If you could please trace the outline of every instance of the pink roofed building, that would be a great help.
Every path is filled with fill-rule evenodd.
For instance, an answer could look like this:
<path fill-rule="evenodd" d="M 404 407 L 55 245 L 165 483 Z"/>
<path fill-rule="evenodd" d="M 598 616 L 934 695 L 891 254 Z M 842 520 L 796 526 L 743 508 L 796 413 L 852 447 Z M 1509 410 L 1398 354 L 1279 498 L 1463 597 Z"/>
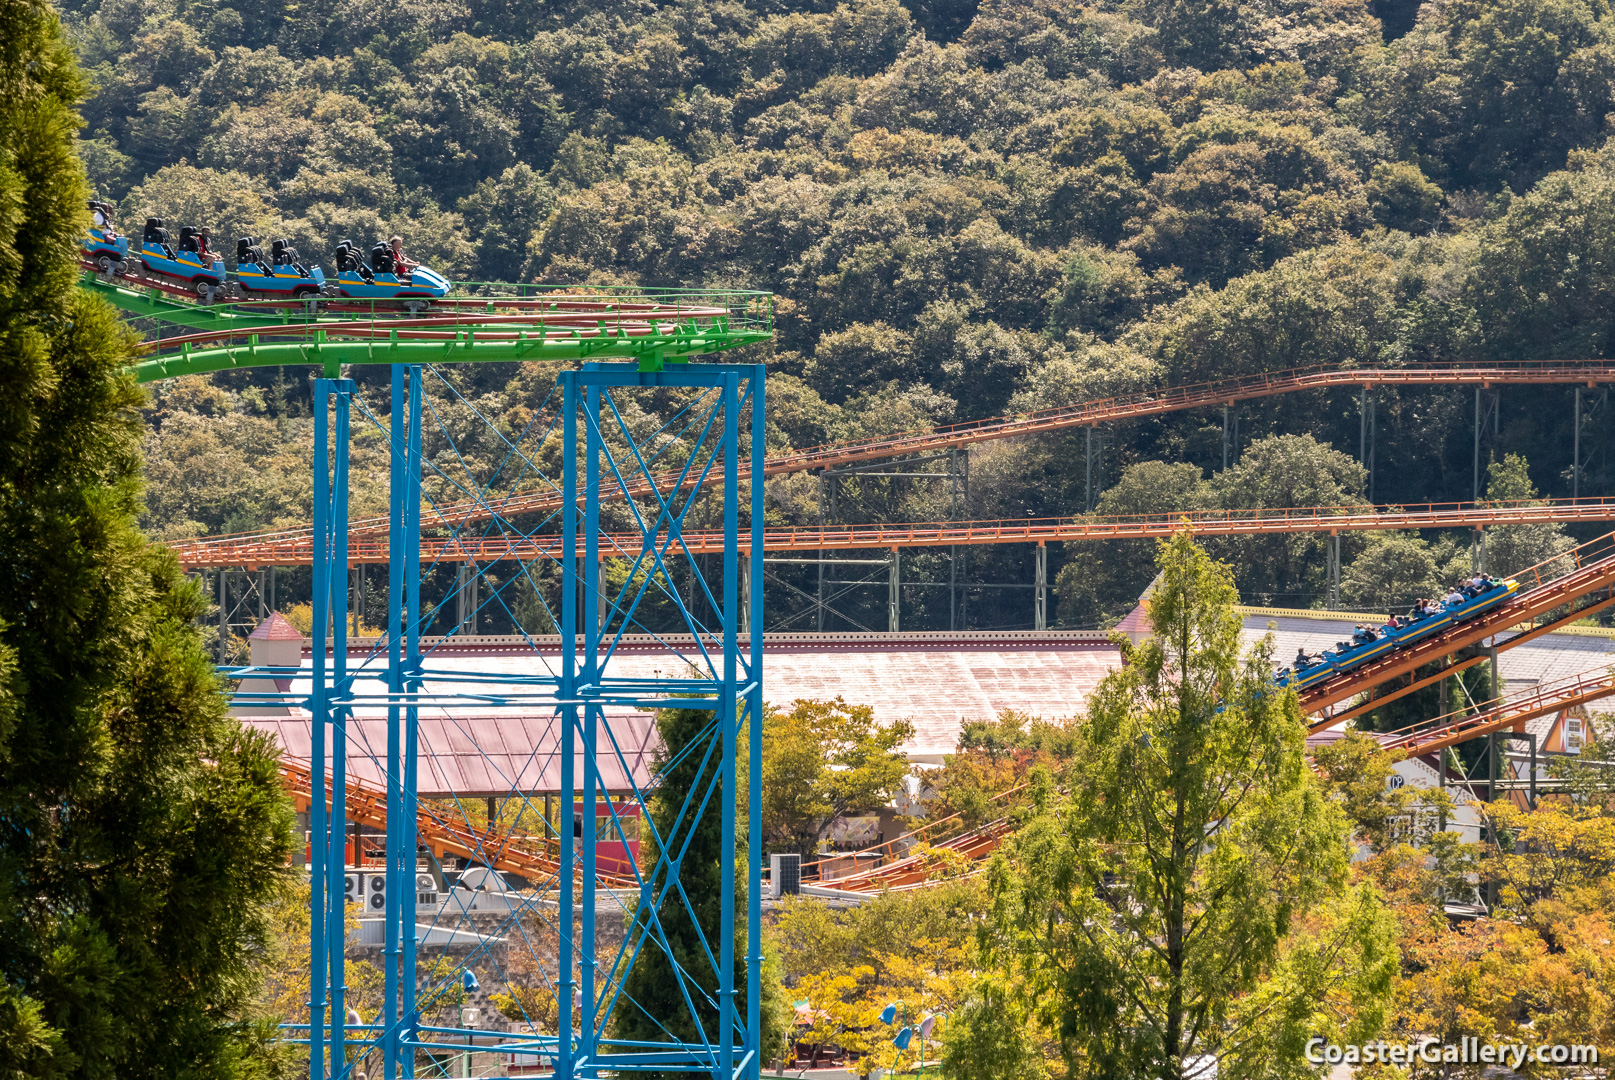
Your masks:
<path fill-rule="evenodd" d="M 1120 662 L 1119 652 L 1105 634 L 1085 631 L 951 633 L 947 634 L 778 635 L 765 638 L 764 697 L 775 708 L 788 708 L 795 699 L 841 699 L 871 706 L 879 723 L 907 720 L 916 730 L 903 752 L 918 765 L 939 765 L 955 748 L 964 723 L 991 718 L 1007 709 L 1054 721 L 1079 715 L 1100 679 Z M 559 788 L 558 731 L 553 714 L 529 706 L 509 709 L 421 707 L 419 773 L 421 794 L 439 796 L 553 792 Z M 557 660 L 555 649 L 535 649 L 517 639 L 473 636 L 430 647 L 432 670 L 503 675 L 541 671 Z M 619 751 L 600 763 L 608 790 L 621 791 L 647 783 L 657 744 L 652 716 L 621 709 L 608 714 Z M 265 621 L 249 640 L 255 665 L 298 668 L 297 676 L 243 681 L 243 688 L 307 693 L 310 660 L 306 641 L 278 614 Z M 310 716 L 304 708 L 277 704 L 240 707 L 235 711 L 248 723 L 272 733 L 291 757 L 306 758 L 310 751 Z M 373 752 L 385 749 L 386 716 L 383 708 L 360 706 L 349 722 L 350 774 L 379 784 L 383 774 Z M 665 647 L 627 643 L 612 657 L 610 672 L 617 677 L 645 677 L 667 663 Z M 350 647 L 350 666 L 365 665 L 373 645 L 361 639 Z M 444 682 L 437 691 L 474 693 L 497 688 Z"/>

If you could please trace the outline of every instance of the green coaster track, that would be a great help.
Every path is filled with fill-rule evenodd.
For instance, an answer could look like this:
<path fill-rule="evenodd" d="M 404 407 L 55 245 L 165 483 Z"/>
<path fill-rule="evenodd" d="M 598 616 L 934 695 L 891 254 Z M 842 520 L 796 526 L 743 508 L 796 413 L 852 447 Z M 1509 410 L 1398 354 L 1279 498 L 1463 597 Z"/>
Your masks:
<path fill-rule="evenodd" d="M 79 284 L 135 319 L 190 332 L 149 341 L 154 355 L 132 367 L 138 382 L 242 368 L 314 364 L 333 377 L 344 364 L 416 364 L 530 361 L 635 360 L 644 371 L 772 339 L 774 324 L 773 295 L 757 291 L 652 289 L 633 286 L 522 286 L 494 283 L 461 283 L 452 294 L 421 311 L 408 311 L 397 301 L 330 300 L 306 301 L 251 300 L 209 304 L 180 299 L 164 289 L 129 278 L 110 279 L 86 270 Z"/>

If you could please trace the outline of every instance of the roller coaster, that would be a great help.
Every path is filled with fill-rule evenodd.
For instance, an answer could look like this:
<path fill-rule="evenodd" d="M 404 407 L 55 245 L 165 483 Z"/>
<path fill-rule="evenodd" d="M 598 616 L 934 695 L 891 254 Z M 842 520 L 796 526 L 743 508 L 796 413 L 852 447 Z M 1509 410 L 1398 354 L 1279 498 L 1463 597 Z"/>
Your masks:
<path fill-rule="evenodd" d="M 233 275 L 194 249 L 199 234 L 182 229 L 176 250 L 153 222 L 137 259 L 105 228 L 85 243 L 82 285 L 134 317 L 190 331 L 151 342 L 153 354 L 134 368 L 137 381 L 263 366 L 314 365 L 333 378 L 343 365 L 628 359 L 651 373 L 697 356 L 768 341 L 773 332 L 773 299 L 764 293 L 618 288 L 547 288 L 447 281 L 433 274 L 417 295 L 398 274 L 378 279 L 380 244 L 365 262 L 356 244 L 343 244 L 331 279 L 282 241 L 264 259 L 256 239 L 244 238 Z M 1413 627 L 1334 651 L 1327 663 L 1291 673 L 1306 709 L 1326 728 L 1480 661 L 1460 654 L 1489 637 L 1498 652 L 1615 604 L 1615 557 L 1610 534 Z M 1313 367 L 1174 387 L 1156 386 L 1036 412 L 794 450 L 760 460 L 764 477 L 827 468 L 1312 390 L 1365 387 L 1588 383 L 1615 381 L 1615 361 L 1390 367 Z M 1615 500 L 1579 499 L 1510 503 L 1463 503 L 1212 512 L 763 530 L 759 539 L 768 551 L 916 547 L 1160 537 L 1188 524 L 1202 535 L 1469 527 L 1615 519 Z M 454 534 L 473 522 L 561 510 L 561 492 L 545 487 L 430 506 L 431 526 L 450 534 L 421 540 L 421 558 L 485 562 L 556 557 L 558 538 L 542 534 L 470 536 Z M 1409 752 L 1422 752 L 1517 723 L 1532 713 L 1615 693 L 1615 680 L 1590 674 L 1474 716 L 1438 718 L 1395 743 Z M 176 544 L 182 563 L 191 568 L 307 565 L 315 555 L 312 529 L 291 529 L 200 539 Z M 475 836 L 422 812 L 420 828 L 446 851 L 484 859 L 531 877 L 559 866 L 547 849 L 507 836 Z M 351 521 L 348 557 L 354 563 L 389 561 L 387 518 Z M 647 467 L 618 485 L 614 497 L 666 496 L 694 483 L 689 476 Z M 865 888 L 903 887 L 925 878 L 925 855 L 856 877 Z M 1435 661 L 1443 671 L 1343 711 L 1330 708 Z M 995 848 L 1004 831 L 997 822 L 945 843 L 972 858 Z M 680 530 L 679 541 L 692 555 L 723 550 L 722 533 Z M 639 551 L 642 536 L 601 533 L 597 544 L 605 557 Z M 378 794 L 350 784 L 347 800 L 385 825 Z M 287 784 L 311 802 L 309 778 L 292 765 Z M 380 283 L 374 292 L 340 286 L 345 275 Z M 754 466 L 744 462 L 728 483 L 746 482 Z"/>
<path fill-rule="evenodd" d="M 552 888 L 561 871 L 558 842 L 552 837 L 531 838 L 493 826 L 478 831 L 436 807 L 423 804 L 418 813 L 418 836 L 437 856 L 453 855 L 484 864 L 494 869 L 521 875 L 540 889 Z M 345 817 L 386 832 L 386 791 L 349 777 L 345 782 Z M 313 774 L 307 763 L 284 757 L 281 763 L 282 780 L 298 811 L 307 811 L 313 800 Z M 633 877 L 598 869 L 595 876 L 598 883 L 611 888 L 632 888 L 635 884 Z M 331 803 L 332 784 L 325 780 L 325 802 Z"/>
<path fill-rule="evenodd" d="M 1186 527 L 1203 536 L 1215 536 L 1482 527 L 1615 520 L 1615 498 L 1576 499 L 1419 504 L 1399 507 L 1333 507 L 1198 511 L 1137 515 L 1087 515 L 1063 518 L 841 526 L 788 527 L 763 530 L 763 548 L 772 553 L 1165 538 Z M 266 542 L 259 533 L 173 542 L 181 564 L 191 569 L 307 565 L 312 557 L 312 535 L 273 534 Z M 496 533 L 422 538 L 421 558 L 482 563 L 552 558 L 560 541 L 554 534 Z M 368 533 L 350 539 L 349 558 L 353 564 L 385 564 L 391 550 L 385 534 Z M 715 530 L 674 529 L 679 542 L 693 555 L 724 551 L 725 535 Z M 635 558 L 640 544 L 633 534 L 601 533 L 599 543 L 605 558 Z M 750 539 L 741 537 L 741 550 L 750 551 Z M 454 527 L 434 519 L 432 526 Z"/>

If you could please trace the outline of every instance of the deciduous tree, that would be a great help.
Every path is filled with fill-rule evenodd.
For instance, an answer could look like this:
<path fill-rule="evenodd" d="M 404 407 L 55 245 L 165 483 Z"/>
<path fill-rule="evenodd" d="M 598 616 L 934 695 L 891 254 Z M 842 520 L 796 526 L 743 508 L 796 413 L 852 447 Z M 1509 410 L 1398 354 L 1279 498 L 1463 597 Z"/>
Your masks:
<path fill-rule="evenodd" d="M 911 768 L 897 749 L 913 735 L 913 727 L 906 720 L 878 726 L 869 706 L 849 705 L 839 697 L 832 701 L 797 700 L 788 712 L 772 712 L 764 721 L 764 841 L 769 850 L 811 854 L 834 822 L 850 811 L 878 809 L 897 795 Z"/>
<path fill-rule="evenodd" d="M 983 936 L 992 956 L 1025 975 L 1025 989 L 1040 1019 L 1056 1032 L 1072 1075 L 1187 1077 L 1206 1054 L 1217 1058 L 1221 1075 L 1260 1075 L 1319 1022 L 1361 1035 L 1377 1027 L 1394 963 L 1388 929 L 1372 892 L 1348 887 L 1345 823 L 1304 764 L 1305 731 L 1293 693 L 1273 689 L 1269 643 L 1242 657 L 1232 574 L 1182 533 L 1160 546 L 1160 582 L 1146 606 L 1153 636 L 1129 652 L 1126 665 L 1106 677 L 1091 699 L 1063 798 L 1052 798 L 990 870 L 994 908 Z"/>

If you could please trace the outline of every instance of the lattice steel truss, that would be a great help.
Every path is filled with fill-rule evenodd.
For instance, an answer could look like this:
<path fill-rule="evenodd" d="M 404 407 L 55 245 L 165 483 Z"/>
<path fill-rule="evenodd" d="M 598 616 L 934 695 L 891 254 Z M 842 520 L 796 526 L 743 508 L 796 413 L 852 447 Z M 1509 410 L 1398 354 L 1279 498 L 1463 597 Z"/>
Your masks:
<path fill-rule="evenodd" d="M 308 708 L 311 752 L 303 777 L 310 799 L 310 1016 L 290 1034 L 307 1039 L 312 1080 L 347 1077 L 360 1067 L 389 1080 L 437 1071 L 469 1042 L 559 1077 L 675 1071 L 725 1078 L 758 1075 L 760 928 L 761 643 L 762 589 L 742 590 L 742 580 L 761 581 L 763 370 L 760 365 L 655 362 L 593 363 L 559 374 L 554 390 L 521 432 L 502 431 L 460 396 L 451 377 L 433 366 L 393 366 L 388 415 L 377 415 L 351 378 L 319 378 L 315 385 L 313 634 L 311 668 L 235 667 L 229 674 L 277 691 L 238 691 L 238 705 Z M 481 864 L 494 869 L 504 848 L 523 844 L 525 866 L 548 866 L 548 878 L 529 881 L 498 928 L 553 1000 L 553 1031 L 535 1016 L 512 1032 L 490 1023 L 431 1023 L 434 1008 L 457 995 L 464 971 L 511 980 L 480 944 L 460 956 L 431 944 L 434 927 L 417 924 L 418 827 L 480 834 Z M 534 842 L 472 819 L 462 799 L 423 807 L 417 765 L 421 724 L 499 712 L 548 716 L 559 747 L 559 811 Z M 381 1009 L 372 1019 L 350 1017 L 345 954 L 352 935 L 344 891 L 349 800 L 369 797 L 355 779 L 360 767 L 383 779 L 386 831 Z M 390 462 L 388 600 L 381 638 L 349 640 L 350 447 L 384 445 Z M 627 797 L 604 790 L 602 767 L 633 777 L 615 726 L 619 717 L 666 708 L 711 709 L 713 720 L 695 740 L 666 752 L 703 760 L 698 789 L 662 796 L 662 817 L 653 817 L 650 787 L 634 781 Z M 722 820 L 720 924 L 700 930 L 696 959 L 674 956 L 659 913 L 675 908 L 700 926 L 681 881 L 682 857 L 700 823 Z M 685 1013 L 650 1018 L 665 1039 L 615 1038 L 618 1018 L 640 1006 L 628 989 L 632 970 L 657 951 L 665 955 Z M 531 662 L 492 671 L 445 664 L 442 657 L 479 612 L 531 647 Z M 636 813 L 657 854 L 647 865 L 597 866 L 597 817 L 617 829 Z M 446 575 L 421 559 L 423 533 L 465 542 L 477 554 L 453 561 L 450 596 L 423 602 L 422 581 L 436 589 Z M 537 488 L 559 494 L 559 507 L 516 519 L 500 509 L 506 495 Z M 725 534 L 722 556 L 693 554 L 681 538 L 686 521 Z M 607 949 L 596 914 L 624 907 L 622 943 Z M 533 798 L 530 782 L 507 775 L 506 806 Z M 439 516 L 435 507 L 470 499 L 486 513 Z M 533 925 L 554 932 L 553 957 L 531 937 Z M 638 657 L 625 667 L 622 646 L 632 637 Z M 440 637 L 430 634 L 447 610 L 456 613 Z M 372 738 L 385 718 L 385 746 Z"/>

